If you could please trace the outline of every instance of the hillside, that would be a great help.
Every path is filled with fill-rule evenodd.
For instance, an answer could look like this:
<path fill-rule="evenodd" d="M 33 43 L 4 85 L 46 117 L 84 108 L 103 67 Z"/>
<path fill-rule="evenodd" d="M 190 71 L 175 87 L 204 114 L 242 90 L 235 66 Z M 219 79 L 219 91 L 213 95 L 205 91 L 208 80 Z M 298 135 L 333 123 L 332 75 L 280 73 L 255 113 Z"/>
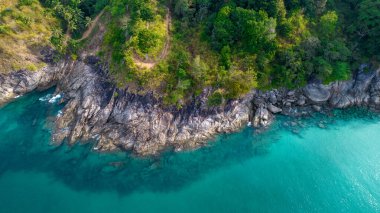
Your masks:
<path fill-rule="evenodd" d="M 36 70 L 44 65 L 39 56 L 40 49 L 51 44 L 50 40 L 53 33 L 53 29 L 58 26 L 58 22 L 48 10 L 44 9 L 38 1 L 34 0 L 2 0 L 0 4 L 0 72 L 8 72 L 8 71 L 21 69 Z"/>
<path fill-rule="evenodd" d="M 112 54 L 111 69 L 120 85 L 130 82 L 148 90 L 152 90 L 163 96 L 167 103 L 179 106 L 206 87 L 213 87 L 213 92 L 209 99 L 209 105 L 219 105 L 231 98 L 237 98 L 254 87 L 264 89 L 279 87 L 295 88 L 300 87 L 311 81 L 326 83 L 338 80 L 348 80 L 361 63 L 378 63 L 380 43 L 377 38 L 380 34 L 380 0 L 341 1 L 337 0 L 282 0 L 248 1 L 238 0 L 222 1 L 200 0 L 193 1 L 187 0 L 166 1 L 148 0 L 112 0 L 109 7 L 113 18 L 105 42 Z M 163 48 L 164 27 L 162 23 L 165 16 L 165 7 L 169 7 L 172 15 L 169 37 L 171 47 L 167 57 L 154 59 Z M 151 66 L 141 66 L 141 58 L 152 61 Z"/>
<path fill-rule="evenodd" d="M 208 101 L 210 106 L 223 104 L 231 98 L 237 98 L 254 88 L 265 89 L 282 87 L 293 88 L 303 87 L 307 82 L 321 82 L 326 84 L 333 81 L 350 79 L 361 63 L 378 63 L 380 44 L 380 0 L 269 0 L 261 1 L 231 0 L 227 1 L 209 0 L 87 0 L 80 1 L 41 0 L 44 10 L 37 1 L 24 0 L 17 2 L 8 0 L 0 6 L 2 12 L 0 33 L 1 51 L 8 59 L 1 61 L 4 70 L 24 68 L 35 69 L 39 62 L 32 54 L 36 44 L 42 46 L 52 44 L 63 55 L 69 55 L 75 60 L 83 51 L 90 50 L 101 58 L 109 67 L 113 78 L 120 88 L 126 86 L 139 92 L 151 91 L 157 96 L 162 97 L 166 104 L 181 107 L 206 87 L 212 88 Z M 29 27 L 23 22 L 28 20 L 17 14 L 23 10 L 27 11 L 23 15 L 33 17 L 33 24 L 41 27 Z M 59 28 L 54 30 L 55 23 L 60 23 Z M 98 22 L 100 11 L 103 18 Z M 48 18 L 41 19 L 42 14 Z"/>

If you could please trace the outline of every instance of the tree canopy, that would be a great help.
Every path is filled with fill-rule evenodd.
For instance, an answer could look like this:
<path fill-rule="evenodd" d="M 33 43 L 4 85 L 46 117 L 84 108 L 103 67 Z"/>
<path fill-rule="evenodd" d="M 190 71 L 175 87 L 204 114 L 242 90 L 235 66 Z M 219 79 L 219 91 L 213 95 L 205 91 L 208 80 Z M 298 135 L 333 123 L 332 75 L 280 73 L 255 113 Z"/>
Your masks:
<path fill-rule="evenodd" d="M 62 22 L 60 30 L 52 32 L 51 42 L 59 49 L 64 49 L 63 34 L 69 34 L 74 40 L 65 45 L 76 44 L 74 39 L 79 38 L 91 19 L 104 8 L 109 15 L 107 31 L 99 54 L 108 65 L 119 85 L 134 84 L 145 90 L 152 91 L 162 97 L 169 104 L 174 104 L 179 107 L 199 93 L 206 87 L 212 88 L 211 105 L 222 104 L 228 99 L 239 97 L 253 88 L 267 89 L 275 87 L 286 87 L 291 88 L 300 87 L 311 81 L 327 82 L 350 79 L 352 73 L 361 63 L 378 62 L 380 53 L 380 0 L 226 0 L 69 0 L 40 0 Z M 8 30 L 6 26 L 0 25 L 0 35 Z"/>

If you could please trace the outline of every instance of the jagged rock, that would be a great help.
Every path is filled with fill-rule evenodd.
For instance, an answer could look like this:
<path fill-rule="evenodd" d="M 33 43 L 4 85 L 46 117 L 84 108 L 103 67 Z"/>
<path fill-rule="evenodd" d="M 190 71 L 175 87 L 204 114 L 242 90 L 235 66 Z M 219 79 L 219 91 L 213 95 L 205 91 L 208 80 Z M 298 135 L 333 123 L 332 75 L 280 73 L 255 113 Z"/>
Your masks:
<path fill-rule="evenodd" d="M 299 99 L 298 97 L 297 105 L 301 106 L 305 105 L 306 101 L 306 97 L 302 95 L 300 95 Z"/>
<path fill-rule="evenodd" d="M 280 113 L 282 110 L 281 108 L 277 107 L 270 103 L 269 105 L 268 103 L 268 110 L 273 113 L 276 114 L 276 113 Z"/>
<path fill-rule="evenodd" d="M 200 146 L 217 134 L 236 131 L 248 123 L 251 110 L 251 101 L 253 97 L 253 92 L 241 99 L 230 101 L 223 107 L 211 108 L 207 106 L 207 95 L 211 92 L 207 89 L 191 103 L 179 110 L 172 107 L 165 107 L 160 100 L 156 99 L 152 94 L 140 95 L 128 92 L 128 88 L 121 90 L 117 90 L 101 68 L 78 61 L 67 76 L 58 83 L 58 90 L 64 92 L 68 103 L 63 110 L 63 116 L 57 118 L 56 122 L 57 128 L 53 137 L 73 143 L 79 140 L 89 140 L 95 137 L 99 138 L 95 148 L 97 151 L 132 150 L 138 155 L 149 155 L 156 154 L 167 146 L 172 146 L 178 150 L 195 148 Z"/>
<path fill-rule="evenodd" d="M 277 99 L 276 95 L 272 90 L 270 93 L 269 100 L 271 104 L 276 104 L 277 103 Z"/>
<path fill-rule="evenodd" d="M 50 87 L 54 85 L 57 81 L 63 77 L 67 67 L 67 63 L 61 62 L 62 63 L 48 65 L 40 70 L 31 72 L 26 70 L 21 70 L 7 74 L 0 74 L 0 105 L 5 103 L 13 99 L 18 96 L 32 91 L 36 89 L 45 89 Z"/>
<path fill-rule="evenodd" d="M 368 105 L 371 101 L 375 100 L 378 93 L 376 93 L 376 87 L 377 77 L 379 73 L 379 70 L 367 73 L 363 72 L 359 72 L 355 80 L 354 81 L 338 82 L 333 83 L 331 86 L 332 95 L 330 101 L 330 106 L 334 108 L 345 108 L 353 106 L 361 106 Z"/>
<path fill-rule="evenodd" d="M 292 90 L 288 92 L 287 95 L 287 96 L 292 97 L 295 95 L 295 91 L 293 90 Z"/>
<path fill-rule="evenodd" d="M 271 113 L 265 108 L 263 107 L 261 107 L 257 109 L 254 117 L 253 124 L 254 127 L 266 127 L 270 125 L 272 121 L 273 117 Z"/>

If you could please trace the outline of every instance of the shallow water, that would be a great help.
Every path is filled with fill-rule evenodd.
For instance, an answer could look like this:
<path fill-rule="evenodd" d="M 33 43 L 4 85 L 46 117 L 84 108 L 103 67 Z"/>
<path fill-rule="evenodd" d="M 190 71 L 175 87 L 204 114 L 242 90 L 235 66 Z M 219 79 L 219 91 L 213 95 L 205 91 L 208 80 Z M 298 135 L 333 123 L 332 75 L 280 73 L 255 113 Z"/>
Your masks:
<path fill-rule="evenodd" d="M 51 123 L 54 116 L 59 116 L 60 105 L 51 102 L 51 91 L 40 93 L 34 93 L 24 96 L 0 109 L 0 213 L 35 212 L 170 212 L 380 212 L 380 120 L 378 116 L 362 110 L 337 111 L 330 115 L 316 115 L 311 118 L 294 120 L 280 116 L 270 130 L 258 135 L 252 129 L 245 129 L 239 133 L 221 136 L 208 146 L 197 150 L 179 153 L 166 152 L 161 157 L 136 159 L 124 153 L 110 154 L 99 154 L 91 151 L 92 144 L 83 144 L 70 148 L 64 145 L 57 147 L 50 145 Z"/>

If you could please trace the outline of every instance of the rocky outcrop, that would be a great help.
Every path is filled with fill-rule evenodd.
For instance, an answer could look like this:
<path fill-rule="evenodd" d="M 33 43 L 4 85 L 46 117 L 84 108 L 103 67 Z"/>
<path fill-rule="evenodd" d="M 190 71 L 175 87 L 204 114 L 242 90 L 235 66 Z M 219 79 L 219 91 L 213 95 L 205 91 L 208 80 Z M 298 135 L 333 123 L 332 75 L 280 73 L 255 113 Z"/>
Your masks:
<path fill-rule="evenodd" d="M 316 84 L 310 84 L 301 89 L 293 90 L 275 90 L 262 93 L 257 92 L 255 96 L 254 95 L 253 107 L 256 111 L 253 123 L 255 127 L 267 127 L 272 119 L 267 120 L 275 114 L 281 113 L 285 115 L 298 116 L 307 115 L 315 111 L 328 110 L 335 108 L 341 109 L 354 106 L 367 107 L 373 110 L 380 110 L 380 69 L 370 72 L 364 72 L 362 68 L 355 76 L 352 80 L 335 82 L 328 85 Z"/>
<path fill-rule="evenodd" d="M 54 85 L 61 79 L 62 79 L 67 72 L 70 72 L 70 66 L 74 63 L 70 60 L 63 60 L 59 63 L 55 63 L 55 56 L 57 55 L 56 51 L 48 47 L 44 47 L 40 53 L 40 60 L 46 63 L 47 65 L 41 69 L 37 71 L 20 70 L 6 74 L 0 74 L 0 105 L 6 103 L 19 96 L 37 89 L 38 90 L 43 90 L 48 88 Z"/>
<path fill-rule="evenodd" d="M 319 84 L 309 84 L 303 89 L 304 93 L 309 100 L 317 104 L 326 102 L 331 96 L 331 94 L 328 86 L 323 85 Z"/>
<path fill-rule="evenodd" d="M 68 64 L 62 62 L 57 64 L 52 64 L 45 67 L 38 71 L 33 71 L 21 70 L 7 74 L 0 74 L 0 105 L 1 105 L 19 96 L 37 89 L 43 90 L 52 86 L 55 85 L 58 80 L 61 79 L 67 69 L 66 69 Z"/>
<path fill-rule="evenodd" d="M 139 155 L 148 155 L 155 154 L 168 147 L 173 147 L 177 150 L 199 147 L 217 134 L 236 131 L 248 123 L 251 109 L 252 93 L 241 99 L 230 101 L 222 107 L 211 108 L 207 106 L 207 96 L 211 91 L 205 89 L 201 95 L 195 98 L 192 103 L 181 109 L 163 106 L 162 101 L 155 98 L 152 94 L 140 95 L 129 93 L 128 88 L 122 89 L 117 89 L 100 66 L 96 66 L 96 59 L 90 63 L 76 62 L 70 73 L 58 83 L 58 92 L 62 92 L 67 102 L 62 114 L 56 121 L 56 131 L 53 137 L 56 144 L 66 141 L 70 144 L 80 141 L 98 141 L 93 149 L 101 151 L 130 150 Z"/>

